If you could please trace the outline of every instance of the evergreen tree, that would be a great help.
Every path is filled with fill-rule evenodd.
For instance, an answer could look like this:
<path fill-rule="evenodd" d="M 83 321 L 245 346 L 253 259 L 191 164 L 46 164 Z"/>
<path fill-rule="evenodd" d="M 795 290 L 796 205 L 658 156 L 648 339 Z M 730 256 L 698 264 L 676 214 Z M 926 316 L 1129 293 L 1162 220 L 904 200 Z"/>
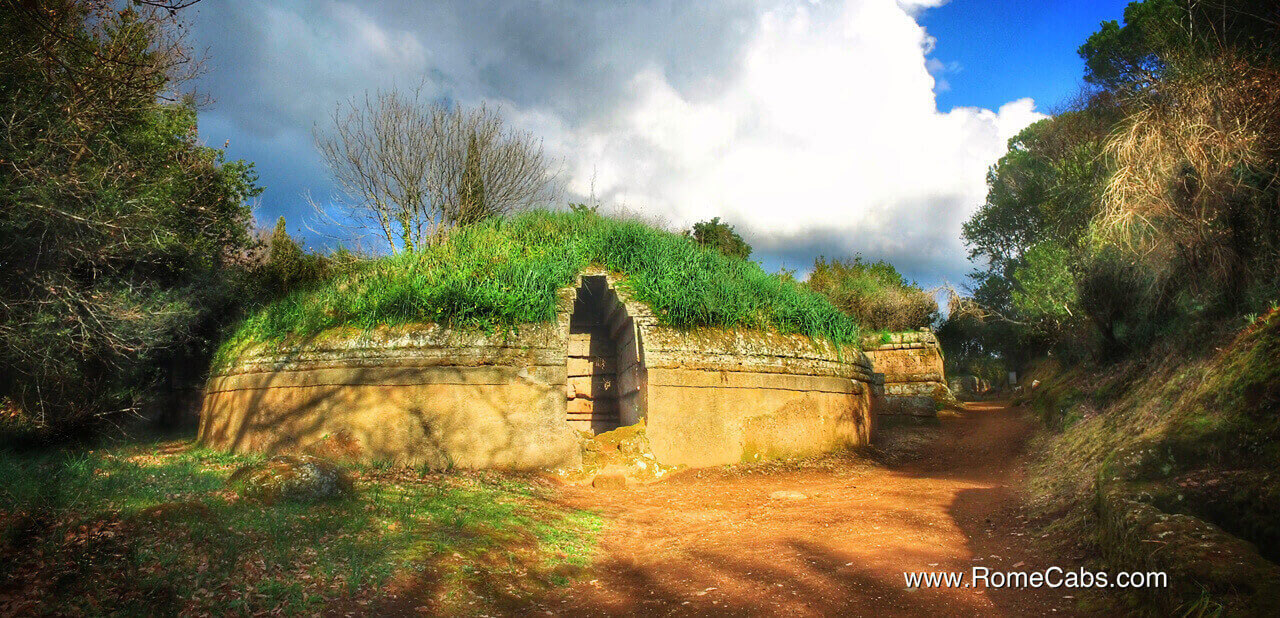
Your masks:
<path fill-rule="evenodd" d="M 486 206 L 484 181 L 482 176 L 481 157 L 480 151 L 476 136 L 473 131 L 468 142 L 467 155 L 465 159 L 459 198 L 459 218 L 458 223 L 465 224 L 475 223 L 495 214 Z"/>

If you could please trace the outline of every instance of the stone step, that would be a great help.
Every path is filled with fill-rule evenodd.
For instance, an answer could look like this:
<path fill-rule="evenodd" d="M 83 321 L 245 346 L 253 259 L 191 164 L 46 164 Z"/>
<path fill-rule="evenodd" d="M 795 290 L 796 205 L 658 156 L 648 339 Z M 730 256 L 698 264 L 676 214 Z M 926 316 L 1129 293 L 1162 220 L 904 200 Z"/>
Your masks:
<path fill-rule="evenodd" d="M 571 357 L 590 357 L 595 356 L 606 357 L 616 355 L 616 347 L 613 342 L 606 338 L 589 334 L 570 334 L 566 353 Z"/>
<path fill-rule="evenodd" d="M 574 414 L 616 414 L 618 408 L 616 399 L 610 398 L 604 398 L 597 400 L 579 398 L 567 401 L 566 406 L 567 413 Z"/>
<path fill-rule="evenodd" d="M 595 376 L 575 376 L 569 377 L 567 382 L 570 387 L 567 391 L 574 394 L 574 398 L 597 399 L 616 397 L 618 393 L 618 382 L 613 374 L 600 374 Z"/>
<path fill-rule="evenodd" d="M 572 377 L 577 376 L 588 376 L 596 374 L 614 374 L 616 371 L 616 363 L 615 359 L 607 357 L 577 358 L 571 357 L 567 359 L 567 366 L 568 376 Z"/>
<path fill-rule="evenodd" d="M 616 428 L 620 425 L 617 418 L 612 419 L 568 419 L 567 422 L 572 429 L 582 431 L 587 431 L 593 433 L 598 433 Z"/>

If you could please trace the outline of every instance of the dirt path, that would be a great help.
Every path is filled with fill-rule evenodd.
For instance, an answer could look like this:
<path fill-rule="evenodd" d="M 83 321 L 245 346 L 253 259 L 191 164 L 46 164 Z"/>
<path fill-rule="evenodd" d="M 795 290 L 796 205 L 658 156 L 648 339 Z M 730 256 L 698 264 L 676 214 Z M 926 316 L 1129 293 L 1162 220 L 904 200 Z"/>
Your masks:
<path fill-rule="evenodd" d="M 973 404 L 962 418 L 943 420 L 941 427 L 930 431 L 923 457 L 903 466 L 883 466 L 853 457 L 828 459 L 814 465 L 787 468 L 760 466 L 691 471 L 653 485 L 612 492 L 582 488 L 566 489 L 565 499 L 574 506 L 599 510 L 612 520 L 601 540 L 601 553 L 591 577 L 542 604 L 545 610 L 572 615 L 932 615 L 1070 615 L 1075 603 L 1066 590 L 906 589 L 902 572 L 906 571 L 968 571 L 974 564 L 1003 570 L 1028 570 L 1067 565 L 1050 557 L 1029 555 L 1029 540 L 1009 487 L 1019 481 L 1021 452 L 1032 427 L 1018 413 L 998 404 Z M 804 493 L 806 499 L 771 499 L 778 490 Z"/>

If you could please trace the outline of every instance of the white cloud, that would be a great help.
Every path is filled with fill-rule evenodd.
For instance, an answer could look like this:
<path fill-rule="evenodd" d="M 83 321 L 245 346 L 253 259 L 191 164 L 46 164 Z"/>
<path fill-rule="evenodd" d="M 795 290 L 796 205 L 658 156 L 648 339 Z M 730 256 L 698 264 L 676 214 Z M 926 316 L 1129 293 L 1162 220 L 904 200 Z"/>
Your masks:
<path fill-rule="evenodd" d="M 477 1 L 433 3 L 282 2 L 263 9 L 247 1 L 210 4 L 198 22 L 198 42 L 211 48 L 216 70 L 203 83 L 219 102 L 203 126 L 211 144 L 231 137 L 235 155 L 257 159 L 268 189 L 262 200 L 267 216 L 302 212 L 304 191 L 323 196 L 331 186 L 309 143 L 312 124 L 323 125 L 334 104 L 370 89 L 423 85 L 425 96 L 500 104 L 509 120 L 545 139 L 547 150 L 566 161 L 562 177 L 573 194 L 596 196 L 679 227 L 717 215 L 740 227 L 761 254 L 786 257 L 788 267 L 805 267 L 815 254 L 861 253 L 890 260 L 921 280 L 959 279 L 968 268 L 959 236 L 961 224 L 984 199 L 986 170 L 1004 152 L 1007 139 L 1038 117 L 1031 99 L 1014 100 L 995 110 L 960 108 L 940 113 L 934 97 L 961 68 L 931 55 L 935 41 L 917 22 L 918 15 L 945 0 L 760 0 L 761 4 L 667 1 L 619 4 L 552 2 L 527 5 Z"/>
<path fill-rule="evenodd" d="M 967 267 L 959 237 L 960 225 L 984 199 L 986 170 L 1004 152 L 1007 139 L 1039 117 L 1030 98 L 1013 101 L 994 111 L 963 107 L 943 113 L 936 108 L 934 72 L 949 67 L 926 57 L 933 41 L 913 16 L 925 2 L 906 7 L 892 0 L 853 0 L 838 6 L 782 5 L 763 13 L 734 80 L 715 95 L 686 99 L 656 71 L 640 71 L 630 82 L 631 101 L 609 118 L 552 140 L 568 156 L 571 191 L 586 194 L 594 177 L 595 193 L 680 225 L 718 215 L 750 231 L 758 244 L 775 248 L 816 233 L 844 239 L 843 250 L 898 256 L 911 252 L 932 256 L 920 266 L 936 274 L 955 277 Z"/>

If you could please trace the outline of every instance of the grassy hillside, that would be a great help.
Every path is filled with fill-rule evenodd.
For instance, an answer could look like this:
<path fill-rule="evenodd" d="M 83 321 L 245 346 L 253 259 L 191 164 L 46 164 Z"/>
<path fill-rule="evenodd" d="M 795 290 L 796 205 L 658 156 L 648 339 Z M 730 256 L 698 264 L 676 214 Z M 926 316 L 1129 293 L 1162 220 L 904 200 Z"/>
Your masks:
<path fill-rule="evenodd" d="M 1197 358 L 1170 343 L 1153 355 L 1116 366 L 1062 370 L 1052 363 L 1040 366 L 1037 377 L 1043 380 L 1029 401 L 1054 431 L 1046 433 L 1032 451 L 1040 453 L 1031 486 L 1037 504 L 1066 538 L 1085 539 L 1085 545 L 1115 568 L 1138 568 L 1170 571 L 1172 589 L 1159 592 L 1168 607 L 1253 611 L 1280 605 L 1280 524 L 1275 516 L 1280 510 L 1280 355 L 1280 311 L 1271 310 L 1241 332 L 1208 345 Z"/>
<path fill-rule="evenodd" d="M 571 284 L 575 276 L 591 263 L 625 274 L 625 285 L 636 299 L 650 306 L 663 324 L 678 327 L 734 327 L 802 334 L 841 343 L 857 342 L 859 326 L 818 294 L 766 272 L 753 262 L 727 257 L 714 250 L 700 247 L 690 239 L 637 222 L 611 219 L 592 214 L 534 211 L 507 219 L 499 218 L 451 232 L 445 240 L 424 250 L 377 260 L 273 303 L 244 322 L 218 354 L 224 360 L 243 344 L 314 335 L 332 327 L 351 326 L 362 328 L 417 323 L 440 323 L 462 328 L 485 329 L 508 328 L 524 323 L 548 322 L 555 318 L 557 290 Z"/>

